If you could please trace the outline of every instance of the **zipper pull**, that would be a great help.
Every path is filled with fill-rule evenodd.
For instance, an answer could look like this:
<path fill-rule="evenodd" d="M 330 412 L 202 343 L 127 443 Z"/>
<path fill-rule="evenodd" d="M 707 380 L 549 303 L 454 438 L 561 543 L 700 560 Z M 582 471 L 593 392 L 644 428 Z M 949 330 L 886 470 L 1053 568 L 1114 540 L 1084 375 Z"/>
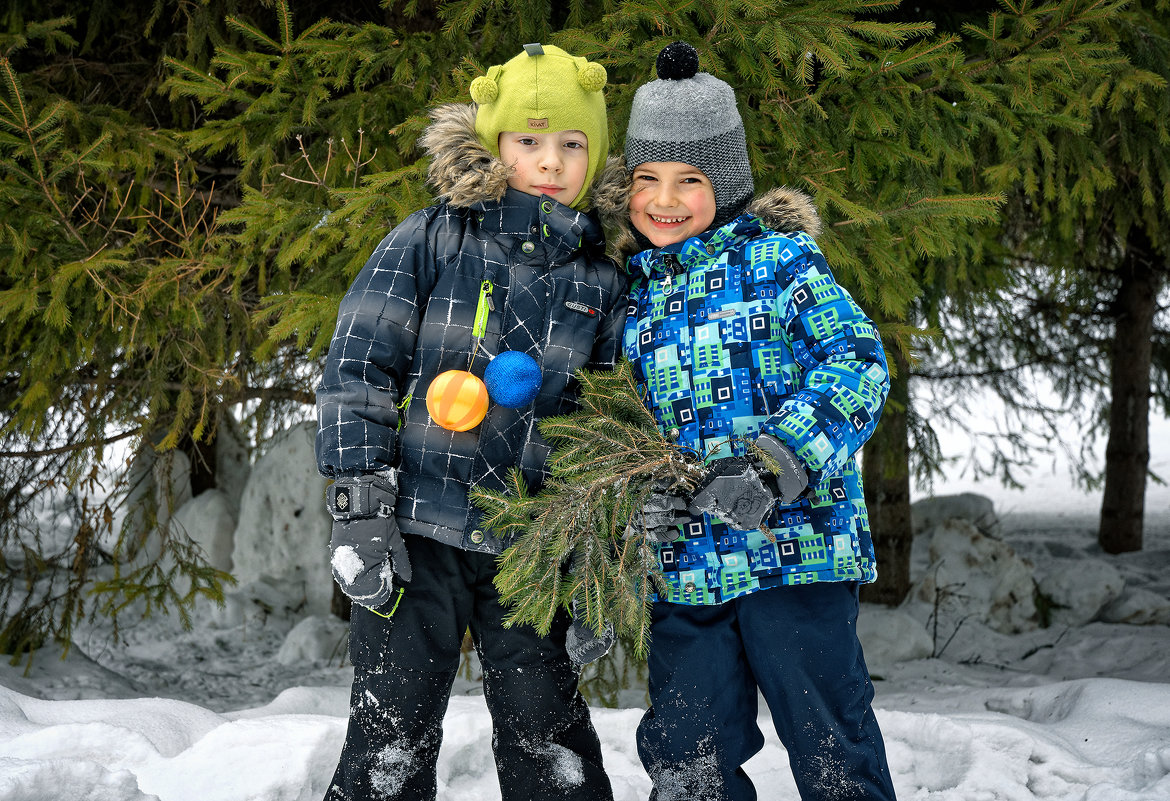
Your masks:
<path fill-rule="evenodd" d="M 493 288 L 492 282 L 485 279 L 481 285 L 472 334 L 475 339 L 482 340 L 486 333 L 486 327 L 489 311 L 494 310 L 494 305 L 491 297 Z"/>
<path fill-rule="evenodd" d="M 485 279 L 481 284 L 475 317 L 473 322 L 471 352 L 469 357 L 468 372 L 473 367 L 481 345 L 486 332 L 486 327 L 490 311 L 494 311 L 494 304 L 492 300 L 493 283 Z"/>

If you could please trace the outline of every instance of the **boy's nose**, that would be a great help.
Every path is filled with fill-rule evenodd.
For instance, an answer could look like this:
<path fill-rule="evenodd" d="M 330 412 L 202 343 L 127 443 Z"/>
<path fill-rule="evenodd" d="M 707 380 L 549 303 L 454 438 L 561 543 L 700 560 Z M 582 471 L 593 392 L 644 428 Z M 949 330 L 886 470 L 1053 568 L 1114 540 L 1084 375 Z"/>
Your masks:
<path fill-rule="evenodd" d="M 542 169 L 553 171 L 560 171 L 562 164 L 558 148 L 544 148 L 541 154 L 540 165 Z"/>
<path fill-rule="evenodd" d="M 672 207 L 678 204 L 678 197 L 673 186 L 666 182 L 662 182 L 656 185 L 656 191 L 653 198 L 656 205 L 663 207 Z"/>

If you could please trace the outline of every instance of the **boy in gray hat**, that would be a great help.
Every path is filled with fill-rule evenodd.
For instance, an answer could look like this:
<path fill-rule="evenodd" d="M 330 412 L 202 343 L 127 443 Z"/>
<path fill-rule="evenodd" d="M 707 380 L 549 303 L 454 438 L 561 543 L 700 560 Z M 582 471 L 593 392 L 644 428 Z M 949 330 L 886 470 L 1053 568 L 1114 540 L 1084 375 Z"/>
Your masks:
<path fill-rule="evenodd" d="M 833 276 L 815 240 L 820 221 L 807 195 L 782 188 L 755 198 L 743 127 L 730 86 L 698 70 L 698 55 L 690 45 L 674 42 L 658 56 L 658 79 L 637 89 L 626 140 L 626 164 L 632 183 L 627 210 L 637 248 L 629 272 L 644 277 L 633 293 L 623 343 L 661 430 L 681 446 L 698 454 L 709 470 L 693 496 L 681 501 L 658 498 L 635 523 L 654 541 L 669 591 L 654 602 L 649 676 L 650 706 L 638 729 L 638 752 L 655 785 L 650 799 L 756 799 L 755 789 L 741 766 L 764 745 L 757 721 L 757 691 L 765 697 L 803 799 L 894 799 L 883 740 L 871 706 L 873 689 L 856 634 L 859 586 L 877 577 L 856 454 L 877 424 L 890 385 L 885 356 L 876 328 Z"/>

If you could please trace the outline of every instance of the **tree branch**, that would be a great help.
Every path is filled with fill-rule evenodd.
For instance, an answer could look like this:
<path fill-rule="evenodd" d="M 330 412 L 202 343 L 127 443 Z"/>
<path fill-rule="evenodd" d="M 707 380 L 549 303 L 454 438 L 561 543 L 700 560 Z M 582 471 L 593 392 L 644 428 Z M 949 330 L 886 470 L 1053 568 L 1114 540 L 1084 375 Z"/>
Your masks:
<path fill-rule="evenodd" d="M 64 454 L 107 445 L 136 435 L 140 432 L 141 428 L 135 428 L 128 431 L 99 440 L 82 442 L 43 450 L 17 451 L 0 451 L 0 458 L 22 458 L 29 459 Z"/>

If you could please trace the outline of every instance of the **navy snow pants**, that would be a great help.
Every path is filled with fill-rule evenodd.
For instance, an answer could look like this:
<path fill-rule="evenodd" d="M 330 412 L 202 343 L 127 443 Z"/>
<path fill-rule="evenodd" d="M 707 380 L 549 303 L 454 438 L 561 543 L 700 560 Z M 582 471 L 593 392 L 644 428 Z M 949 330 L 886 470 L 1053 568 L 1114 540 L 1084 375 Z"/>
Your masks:
<path fill-rule="evenodd" d="M 584 700 L 577 689 L 578 676 L 563 648 L 569 617 L 561 613 L 548 637 L 541 637 L 530 627 L 503 628 L 504 611 L 492 582 L 496 569 L 494 555 L 468 552 L 420 536 L 404 535 L 414 577 L 390 620 L 353 605 L 349 651 L 355 670 L 346 740 L 326 801 L 424 801 L 437 797 L 436 767 L 449 693 L 458 668 L 463 634 L 469 628 L 482 665 L 484 695 L 493 723 L 492 744 L 503 801 L 589 801 L 613 799 L 610 784 L 602 766 L 601 748 Z"/>
<path fill-rule="evenodd" d="M 893 801 L 895 797 L 879 728 L 871 706 L 873 689 L 856 634 L 859 586 L 851 581 L 770 588 L 745 595 L 718 606 L 694 606 L 656 602 L 653 611 L 649 665 L 650 707 L 638 727 L 638 753 L 654 784 L 650 801 L 755 801 L 757 792 L 741 766 L 761 749 L 765 740 L 757 724 L 758 690 L 766 700 L 779 738 L 788 752 L 792 771 L 803 801 Z"/>

